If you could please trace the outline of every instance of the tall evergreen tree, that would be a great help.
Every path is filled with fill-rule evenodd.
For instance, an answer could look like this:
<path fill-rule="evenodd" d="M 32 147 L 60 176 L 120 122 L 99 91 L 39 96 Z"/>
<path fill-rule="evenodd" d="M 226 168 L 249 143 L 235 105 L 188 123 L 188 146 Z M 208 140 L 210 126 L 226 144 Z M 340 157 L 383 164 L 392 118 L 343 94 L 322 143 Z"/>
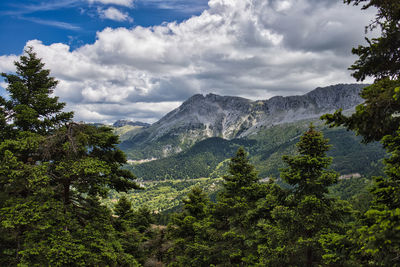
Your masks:
<path fill-rule="evenodd" d="M 400 10 L 400 5 L 399 1 L 385 0 L 344 0 L 346 4 L 362 5 L 362 9 L 375 8 L 377 12 L 375 19 L 366 29 L 371 30 L 379 28 L 381 36 L 371 39 L 366 38 L 368 45 L 364 46 L 361 45 L 351 51 L 360 58 L 349 68 L 354 71 L 352 75 L 359 81 L 363 81 L 367 77 L 371 77 L 375 78 L 374 84 L 363 89 L 361 96 L 366 102 L 356 107 L 356 112 L 348 117 L 342 114 L 341 109 L 332 114 L 323 115 L 323 118 L 332 126 L 336 126 L 343 125 L 349 129 L 354 131 L 363 137 L 364 142 L 379 141 L 386 135 L 391 135 L 395 134 L 400 125 L 400 118 L 398 115 L 400 108 L 399 100 L 393 97 L 400 86 Z"/>
<path fill-rule="evenodd" d="M 7 101 L 3 98 L 0 98 L 0 105 L 2 105 L 2 117 L 10 124 L 8 130 L 27 131 L 42 134 L 47 134 L 62 124 L 71 120 L 73 116 L 73 112 L 61 112 L 66 103 L 59 102 L 57 97 L 51 96 L 58 82 L 54 78 L 49 76 L 50 71 L 44 68 L 44 64 L 37 56 L 32 47 L 25 49 L 25 55 L 21 56 L 19 61 L 15 62 L 16 69 L 16 74 L 2 74 L 8 84 L 7 90 L 11 99 Z M 7 132 L 3 132 L 3 137 L 6 136 Z"/>
<path fill-rule="evenodd" d="M 223 177 L 224 181 L 223 188 L 218 197 L 217 202 L 212 208 L 213 226 L 219 234 L 214 236 L 219 238 L 213 245 L 215 251 L 215 255 L 218 255 L 218 260 L 224 264 L 254 264 L 256 260 L 256 245 L 254 234 L 254 228 L 258 219 L 251 211 L 255 210 L 257 206 L 257 201 L 265 197 L 267 185 L 259 183 L 259 178 L 254 166 L 250 163 L 246 151 L 241 146 L 229 163 L 229 174 Z"/>
<path fill-rule="evenodd" d="M 374 204 L 365 214 L 360 223 L 364 226 L 354 230 L 360 235 L 358 241 L 361 258 L 374 265 L 395 266 L 400 265 L 400 225 L 399 221 L 400 205 L 397 197 L 400 191 L 400 170 L 398 164 L 398 152 L 400 147 L 399 138 L 400 116 L 399 118 L 400 105 L 400 2 L 388 0 L 345 0 L 346 4 L 363 5 L 361 9 L 376 8 L 377 12 L 375 20 L 369 25 L 369 29 L 380 28 L 381 36 L 368 41 L 368 46 L 363 46 L 353 49 L 353 53 L 360 57 L 349 69 L 354 70 L 353 76 L 358 80 L 364 80 L 367 76 L 375 78 L 374 84 L 362 90 L 361 95 L 366 102 L 356 107 L 356 112 L 348 117 L 344 116 L 340 110 L 332 114 L 328 114 L 322 117 L 332 126 L 343 125 L 361 135 L 365 142 L 376 141 L 382 141 L 383 145 L 391 155 L 389 159 L 385 160 L 385 172 L 388 177 L 376 177 L 374 185 L 371 192 L 374 196 Z"/>
<path fill-rule="evenodd" d="M 325 155 L 329 148 L 328 140 L 323 137 L 322 133 L 318 131 L 311 125 L 308 131 L 304 133 L 297 145 L 298 155 L 294 156 L 284 156 L 283 160 L 289 166 L 281 171 L 281 178 L 292 187 L 286 199 L 286 204 L 282 206 L 278 206 L 272 211 L 272 215 L 277 224 L 277 235 L 281 236 L 281 241 L 276 243 L 277 248 L 281 255 L 280 264 L 291 265 L 314 266 L 324 263 L 322 257 L 323 253 L 320 241 L 321 237 L 326 234 L 334 233 L 340 229 L 341 222 L 343 218 L 343 211 L 338 201 L 327 196 L 328 191 L 328 187 L 336 182 L 338 177 L 337 173 L 328 169 L 332 159 Z"/>
<path fill-rule="evenodd" d="M 390 154 L 390 158 L 384 159 L 386 177 L 375 177 L 375 183 L 370 192 L 374 195 L 374 199 L 370 208 L 364 215 L 362 219 L 361 227 L 357 229 L 359 234 L 359 243 L 361 240 L 361 258 L 366 258 L 368 262 L 376 266 L 400 266 L 400 129 L 395 136 L 389 135 L 385 136 L 382 141 L 383 145 Z"/>
<path fill-rule="evenodd" d="M 372 39 L 366 38 L 368 45 L 366 46 L 360 45 L 352 50 L 352 53 L 360 57 L 349 69 L 354 71 L 352 75 L 359 81 L 363 81 L 368 76 L 376 78 L 378 80 L 389 78 L 393 80 L 400 78 L 400 53 L 398 48 L 400 47 L 400 36 L 399 32 L 400 24 L 400 5 L 399 1 L 387 0 L 343 0 L 347 4 L 353 4 L 357 6 L 361 4 L 363 10 L 370 8 L 377 8 L 377 13 L 375 19 L 371 24 L 366 27 L 366 30 L 374 30 L 375 28 L 379 28 L 381 32 L 381 36 Z"/>
<path fill-rule="evenodd" d="M 210 264 L 209 258 L 210 258 L 208 247 L 208 228 L 207 207 L 209 203 L 207 196 L 200 187 L 194 187 L 183 201 L 184 204 L 182 212 L 175 214 L 168 228 L 168 237 L 172 240 L 173 244 L 169 251 L 171 255 L 171 266 L 206 266 Z"/>
<path fill-rule="evenodd" d="M 142 245 L 146 239 L 143 233 L 140 233 L 135 227 L 135 213 L 132 208 L 132 204 L 131 203 L 126 196 L 122 196 L 118 201 L 114 207 L 114 216 L 113 220 L 114 228 L 116 229 L 118 237 L 124 252 L 135 258 L 138 262 L 142 264 L 145 262 L 146 258 L 145 252 Z"/>
<path fill-rule="evenodd" d="M 3 74 L 8 84 L 9 100 L 0 99 L 0 200 L 0 265 L 97 265 L 136 264 L 134 258 L 124 252 L 112 225 L 111 211 L 100 204 L 99 197 L 106 197 L 108 189 L 127 190 L 136 187 L 132 173 L 119 169 L 126 160 L 122 152 L 116 147 L 118 139 L 110 129 L 78 124 L 71 122 L 72 113 L 61 112 L 66 103 L 58 103 L 58 98 L 50 96 L 57 83 L 49 74 L 48 70 L 43 69 L 44 65 L 31 48 L 27 50 L 16 64 L 17 74 Z"/>

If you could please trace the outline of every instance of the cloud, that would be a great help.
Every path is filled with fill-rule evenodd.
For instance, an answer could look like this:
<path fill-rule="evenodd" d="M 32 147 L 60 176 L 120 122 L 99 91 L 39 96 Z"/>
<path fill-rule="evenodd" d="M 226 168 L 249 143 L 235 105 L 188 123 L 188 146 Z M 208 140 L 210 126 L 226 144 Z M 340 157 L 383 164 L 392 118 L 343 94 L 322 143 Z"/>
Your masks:
<path fill-rule="evenodd" d="M 76 31 L 81 30 L 81 27 L 78 26 L 73 24 L 59 21 L 49 20 L 44 20 L 39 18 L 29 17 L 18 17 L 21 19 L 25 20 L 39 24 L 51 26 L 63 29 L 71 30 Z"/>
<path fill-rule="evenodd" d="M 208 7 L 207 3 L 209 2 L 205 0 L 136 0 L 137 4 L 140 5 L 147 6 L 159 9 L 167 9 L 172 10 L 176 12 L 193 14 L 194 13 L 200 12 L 207 8 Z"/>
<path fill-rule="evenodd" d="M 133 19 L 130 17 L 128 13 L 124 13 L 117 9 L 113 7 L 109 7 L 108 9 L 98 9 L 98 12 L 101 18 L 106 19 L 108 19 L 122 22 L 123 21 L 133 22 Z"/>
<path fill-rule="evenodd" d="M 18 56 L 14 55 L 2 55 L 4 56 L 0 56 L 0 73 L 2 72 L 7 73 L 11 72 L 15 72 L 15 67 L 14 62 L 18 60 L 19 58 Z"/>
<path fill-rule="evenodd" d="M 27 45 L 33 46 L 46 65 L 60 82 L 55 92 L 75 113 L 77 120 L 111 122 L 117 119 L 127 118 L 137 120 L 154 121 L 195 93 L 215 93 L 223 95 L 234 95 L 255 99 L 264 99 L 277 95 L 303 94 L 317 87 L 340 83 L 354 82 L 347 69 L 356 59 L 351 54 L 351 48 L 363 42 L 364 28 L 374 16 L 371 11 L 361 11 L 356 7 L 343 5 L 342 1 L 318 0 L 209 0 L 207 9 L 200 14 L 180 23 L 173 22 L 151 27 L 117 28 L 107 28 L 97 33 L 96 41 L 73 50 L 68 45 L 59 43 L 47 45 L 38 40 L 29 41 Z"/>
<path fill-rule="evenodd" d="M 79 8 L 81 14 L 87 13 L 91 17 L 91 12 L 96 10 L 97 6 L 97 11 L 103 19 L 109 19 L 119 21 L 127 21 L 131 22 L 134 20 L 126 13 L 124 13 L 113 7 L 106 9 L 99 7 L 105 5 L 116 5 L 128 8 L 134 8 L 134 0 L 88 0 L 84 1 L 80 0 L 61 0 L 57 1 L 39 1 L 35 4 L 23 5 L 25 4 L 17 5 L 13 5 L 13 10 L 0 11 L 1 15 L 16 16 L 20 19 L 32 21 L 32 22 L 66 29 L 75 30 L 79 29 L 79 27 L 75 25 L 64 22 L 49 20 L 45 20 L 32 17 L 27 17 L 26 15 L 38 12 L 50 11 L 55 10 L 71 8 Z M 89 7 L 90 13 L 84 8 L 87 3 L 97 5 Z"/>
<path fill-rule="evenodd" d="M 19 3 L 17 4 L 12 5 L 15 9 L 11 11 L 6 11 L 0 12 L 0 14 L 7 15 L 20 15 L 34 13 L 40 11 L 38 12 L 48 11 L 66 8 L 75 7 L 80 5 L 81 0 L 61 0 L 53 1 L 49 0 L 51 1 L 45 1 L 39 2 L 39 0 L 37 4 L 32 4 L 28 5 Z"/>
<path fill-rule="evenodd" d="M 161 102 L 163 103 L 153 102 L 150 103 L 146 102 L 137 102 L 130 105 L 126 105 L 117 103 L 112 104 L 108 103 L 93 104 L 89 104 L 84 106 L 80 105 L 70 105 L 67 109 L 75 112 L 75 114 L 79 114 L 79 120 L 88 122 L 92 121 L 96 121 L 106 123 L 110 123 L 114 122 L 118 118 L 123 118 L 131 120 L 135 120 L 139 119 L 141 121 L 150 123 L 154 122 L 154 118 L 158 118 L 164 115 L 171 110 L 178 107 L 182 102 L 171 101 L 173 102 Z"/>
<path fill-rule="evenodd" d="M 10 55 L 6 56 L 0 56 L 0 73 L 10 73 L 15 72 L 15 67 L 14 62 L 18 60 L 18 57 L 15 55 Z M 8 85 L 4 80 L 4 78 L 0 76 L 0 96 L 1 96 L 5 97 L 7 94 L 5 90 L 5 89 Z"/>
<path fill-rule="evenodd" d="M 133 7 L 134 1 L 135 0 L 88 0 L 89 3 L 100 3 L 106 5 L 110 5 L 110 4 L 123 6 L 128 7 Z"/>

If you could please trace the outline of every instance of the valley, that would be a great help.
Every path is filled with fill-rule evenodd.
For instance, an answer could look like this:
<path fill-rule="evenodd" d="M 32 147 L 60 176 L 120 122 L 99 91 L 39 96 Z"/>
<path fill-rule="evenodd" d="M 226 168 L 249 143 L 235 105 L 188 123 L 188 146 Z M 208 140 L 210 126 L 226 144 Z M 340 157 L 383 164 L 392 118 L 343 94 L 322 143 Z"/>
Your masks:
<path fill-rule="evenodd" d="M 276 97 L 270 100 L 252 101 L 241 98 L 212 95 L 203 96 L 195 95 L 152 125 L 141 126 L 125 124 L 114 128 L 114 132 L 121 137 L 120 147 L 129 157 L 128 163 L 125 167 L 136 175 L 145 189 L 141 191 L 134 191 L 128 194 L 129 198 L 135 206 L 145 205 L 157 213 L 174 211 L 181 205 L 182 198 L 196 185 L 201 187 L 207 193 L 215 195 L 219 189 L 222 178 L 228 171 L 228 163 L 239 147 L 244 147 L 249 154 L 250 161 L 255 167 L 261 179 L 266 180 L 273 178 L 281 183 L 279 172 L 284 166 L 282 155 L 293 155 L 302 134 L 312 124 L 328 138 L 333 148 L 327 154 L 334 159 L 331 167 L 342 176 L 358 173 L 367 178 L 382 174 L 382 159 L 386 155 L 380 143 L 361 144 L 361 138 L 343 128 L 329 128 L 318 118 L 326 112 L 332 112 L 339 108 L 345 109 L 346 114 L 351 114 L 355 106 L 361 102 L 358 94 L 364 85 L 336 85 L 316 89 L 303 96 L 285 97 Z M 230 125 L 240 128 L 240 131 L 230 131 Z"/>
<path fill-rule="evenodd" d="M 80 1 L 6 0 L 0 2 L 4 27 L 0 70 L 0 266 L 127 266 L 131 267 L 266 266 L 400 266 L 400 1 L 354 0 L 330 1 L 301 0 L 269 1 L 245 0 L 166 1 L 98 0 Z"/>

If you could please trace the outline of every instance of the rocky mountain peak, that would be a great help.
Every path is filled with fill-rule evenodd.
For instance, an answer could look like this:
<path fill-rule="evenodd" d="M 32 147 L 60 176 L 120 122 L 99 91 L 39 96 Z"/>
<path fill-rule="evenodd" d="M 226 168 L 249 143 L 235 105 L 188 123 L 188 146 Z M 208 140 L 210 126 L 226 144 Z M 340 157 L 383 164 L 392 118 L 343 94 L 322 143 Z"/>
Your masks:
<path fill-rule="evenodd" d="M 359 95 L 362 88 L 367 85 L 361 84 L 338 84 L 322 88 L 319 87 L 312 91 L 306 94 L 305 96 L 311 99 L 318 106 L 322 108 L 327 106 L 331 106 L 332 108 L 339 109 L 339 108 L 346 109 L 352 108 L 358 104 L 361 103 L 362 99 Z"/>
<path fill-rule="evenodd" d="M 323 114 L 333 112 L 340 108 L 344 110 L 352 109 L 363 101 L 359 95 L 362 88 L 366 86 L 361 84 L 340 84 L 331 86 L 318 88 L 304 95 L 290 96 L 276 96 L 266 100 L 260 100 L 254 101 L 240 97 L 211 94 L 204 95 L 200 94 L 193 95 L 180 106 L 140 133 L 135 133 L 129 142 L 142 144 L 159 142 L 167 144 L 167 140 L 174 140 L 175 145 L 168 144 L 167 153 L 173 153 L 185 147 L 190 146 L 198 141 L 211 137 L 221 137 L 227 139 L 240 138 L 245 137 L 257 132 L 261 128 L 265 129 L 274 125 L 306 119 L 317 118 Z"/>

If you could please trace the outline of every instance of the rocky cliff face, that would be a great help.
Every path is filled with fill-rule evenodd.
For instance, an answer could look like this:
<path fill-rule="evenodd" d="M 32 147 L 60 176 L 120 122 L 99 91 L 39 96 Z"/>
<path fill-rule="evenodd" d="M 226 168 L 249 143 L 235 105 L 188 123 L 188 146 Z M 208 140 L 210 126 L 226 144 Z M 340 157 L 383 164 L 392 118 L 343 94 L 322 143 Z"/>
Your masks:
<path fill-rule="evenodd" d="M 140 146 L 146 143 L 160 142 L 160 150 L 167 151 L 163 156 L 180 151 L 198 141 L 211 137 L 222 137 L 226 139 L 241 138 L 248 136 L 262 128 L 267 128 L 273 125 L 319 117 L 323 114 L 332 112 L 340 108 L 344 110 L 352 109 L 363 101 L 358 94 L 365 85 L 355 84 L 340 84 L 322 88 L 318 88 L 304 95 L 287 97 L 277 96 L 267 100 L 252 101 L 244 98 L 211 94 L 205 96 L 197 94 L 191 97 L 180 106 L 146 129 L 132 137 L 129 146 Z M 168 144 L 168 139 L 174 138 L 174 145 Z"/>
<path fill-rule="evenodd" d="M 213 137 L 218 136 L 230 139 L 236 135 L 232 133 L 237 126 L 244 123 L 251 111 L 252 103 L 250 100 L 237 97 L 225 96 L 221 96 L 213 94 L 209 94 L 205 96 L 201 95 L 194 95 L 186 101 L 178 108 L 169 113 L 159 121 L 153 124 L 151 128 L 156 128 L 158 133 L 152 138 L 157 138 L 167 133 L 173 133 L 175 134 L 187 132 L 192 132 L 196 135 L 200 135 L 206 137 Z"/>
<path fill-rule="evenodd" d="M 315 118 L 327 113 L 331 113 L 338 109 L 348 110 L 352 109 L 357 105 L 361 103 L 362 99 L 359 95 L 360 91 L 366 85 L 354 84 L 340 84 L 327 87 L 318 88 L 304 95 L 298 96 L 289 96 L 287 97 L 277 96 L 267 100 L 253 102 L 253 110 L 252 114 L 255 119 L 254 124 L 238 136 L 243 137 L 255 132 L 260 127 L 268 127 L 274 125 L 306 119 Z"/>

